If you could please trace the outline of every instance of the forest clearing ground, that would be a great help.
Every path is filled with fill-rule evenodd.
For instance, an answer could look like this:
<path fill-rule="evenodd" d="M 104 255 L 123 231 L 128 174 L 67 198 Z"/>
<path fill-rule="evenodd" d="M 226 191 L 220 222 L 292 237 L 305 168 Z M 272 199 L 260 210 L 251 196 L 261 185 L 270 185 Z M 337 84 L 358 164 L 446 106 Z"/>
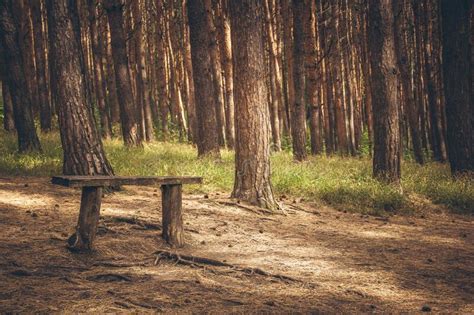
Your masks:
<path fill-rule="evenodd" d="M 425 305 L 437 312 L 474 313 L 474 221 L 471 216 L 427 212 L 420 216 L 377 217 L 338 211 L 331 208 L 292 200 L 282 203 L 284 211 L 276 214 L 261 213 L 257 208 L 238 204 L 228 198 L 229 193 L 217 192 L 208 196 L 184 194 L 183 209 L 188 246 L 177 251 L 167 247 L 160 237 L 161 198 L 159 189 L 147 187 L 128 187 L 123 191 L 104 195 L 95 253 L 89 254 L 72 254 L 64 246 L 76 223 L 81 191 L 51 185 L 48 178 L 18 178 L 0 178 L 0 312 L 125 312 L 234 313 L 261 312 L 267 313 L 312 312 L 381 312 L 386 313 L 419 312 Z M 197 264 L 189 266 L 166 258 L 157 259 L 156 250 L 163 250 L 213 259 L 241 267 L 258 268 L 272 275 L 284 275 L 297 281 L 245 272 L 240 269 Z"/>

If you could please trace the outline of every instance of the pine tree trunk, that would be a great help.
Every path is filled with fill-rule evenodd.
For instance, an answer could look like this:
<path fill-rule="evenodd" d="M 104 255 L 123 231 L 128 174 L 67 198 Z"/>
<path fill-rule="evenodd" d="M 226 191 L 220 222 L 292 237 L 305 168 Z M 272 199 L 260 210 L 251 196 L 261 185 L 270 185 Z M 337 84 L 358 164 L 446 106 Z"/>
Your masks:
<path fill-rule="evenodd" d="M 231 32 L 229 14 L 228 9 L 226 4 L 227 0 L 221 0 L 221 7 L 220 22 L 221 26 L 219 31 L 221 46 L 221 56 L 224 75 L 225 83 L 225 102 L 226 106 L 225 110 L 226 122 L 226 144 L 229 149 L 233 149 L 235 141 L 234 97 L 233 76 L 232 53 Z"/>
<path fill-rule="evenodd" d="M 410 71 L 409 48 L 407 43 L 412 37 L 411 30 L 409 29 L 408 6 L 400 3 L 397 11 L 401 12 L 400 17 L 396 24 L 396 35 L 395 42 L 397 54 L 397 58 L 401 82 L 403 90 L 404 103 L 407 113 L 409 126 L 413 147 L 416 162 L 420 164 L 424 163 L 418 119 L 418 112 L 413 93 L 413 89 Z"/>
<path fill-rule="evenodd" d="M 316 46 L 317 40 L 315 14 L 316 14 L 315 1 L 313 0 L 305 0 L 305 7 L 307 8 L 304 12 L 303 24 L 304 23 L 305 54 L 306 64 L 305 62 L 306 72 L 306 93 L 308 97 L 308 102 L 310 109 L 310 124 L 311 146 L 311 154 L 319 154 L 321 150 L 320 129 L 320 94 L 319 96 L 320 87 L 318 78 L 319 68 L 318 52 Z"/>
<path fill-rule="evenodd" d="M 190 30 L 190 37 L 194 84 L 195 90 L 196 110 L 198 126 L 198 137 L 197 142 L 198 152 L 198 156 L 204 156 L 208 155 L 220 158 L 218 130 L 216 115 L 217 102 L 216 98 L 215 87 L 213 80 L 213 71 L 211 58 L 208 49 L 210 41 L 210 36 L 207 26 L 205 5 L 203 0 L 188 1 L 188 14 Z"/>
<path fill-rule="evenodd" d="M 298 161 L 302 161 L 306 159 L 306 112 L 305 89 L 305 58 L 304 28 L 303 21 L 305 17 L 305 12 L 307 9 L 303 0 L 293 0 L 293 35 L 294 39 L 293 48 L 293 73 L 294 83 L 288 82 L 294 85 L 295 95 L 294 101 L 291 105 L 291 114 L 293 149 L 294 158 Z"/>
<path fill-rule="evenodd" d="M 4 114 L 3 123 L 4 129 L 7 131 L 15 131 L 15 127 L 13 111 L 13 107 L 11 95 L 10 90 L 8 84 L 5 80 L 6 79 L 2 79 L 2 86 L 3 108 L 3 116 Z"/>
<path fill-rule="evenodd" d="M 236 165 L 234 189 L 231 196 L 270 209 L 274 209 L 278 207 L 273 195 L 270 179 L 270 138 L 271 134 L 269 109 L 267 103 L 267 89 L 265 80 L 266 66 L 263 58 L 264 52 L 262 30 L 265 16 L 264 15 L 263 3 L 259 0 L 240 0 L 230 2 L 232 29 L 233 56 L 235 87 L 236 125 Z M 252 68 L 247 67 L 251 64 Z"/>
<path fill-rule="evenodd" d="M 100 117 L 101 134 L 103 138 L 107 139 L 111 138 L 112 133 L 111 128 L 110 119 L 110 115 L 107 108 L 105 98 L 105 94 L 103 88 L 102 81 L 103 79 L 101 71 L 101 53 L 99 49 L 99 45 L 98 30 L 96 18 L 96 10 L 97 0 L 88 0 L 89 26 L 90 36 L 92 43 L 92 52 L 94 81 L 95 91 Z"/>
<path fill-rule="evenodd" d="M 40 118 L 40 122 L 41 130 L 44 132 L 50 131 L 52 118 L 51 108 L 48 91 L 46 77 L 46 58 L 44 41 L 42 19 L 41 5 L 42 1 L 40 0 L 30 0 L 29 3 L 31 11 L 34 37 L 34 47 L 36 70 L 36 81 L 38 85 Z"/>
<path fill-rule="evenodd" d="M 0 1 L 0 41 L 3 52 L 7 82 L 12 99 L 14 119 L 18 138 L 18 147 L 20 153 L 36 151 L 41 151 L 40 143 L 36 131 L 33 117 L 31 101 L 25 74 L 25 69 L 18 41 L 18 30 L 14 18 L 12 5 L 12 1 Z"/>
<path fill-rule="evenodd" d="M 52 76 L 56 78 L 52 87 L 54 100 L 58 107 L 59 124 L 64 155 L 63 168 L 63 173 L 69 175 L 113 175 L 113 171 L 106 158 L 98 132 L 96 128 L 92 113 L 92 106 L 87 96 L 83 67 L 80 57 L 81 43 L 75 35 L 77 24 L 73 23 L 72 13 L 73 9 L 64 1 L 47 0 L 50 44 L 50 53 L 53 61 L 51 69 Z"/>
<path fill-rule="evenodd" d="M 401 171 L 400 166 L 401 153 L 400 148 L 399 116 L 398 101 L 398 82 L 397 75 L 396 54 L 394 42 L 394 15 L 393 0 L 369 0 L 369 25 L 368 32 L 371 74 L 373 109 L 374 133 L 374 146 L 373 169 L 374 177 L 382 181 L 395 184 L 399 184 Z"/>
<path fill-rule="evenodd" d="M 474 130 L 473 83 L 472 44 L 470 36 L 473 30 L 470 24 L 470 15 L 474 8 L 473 2 L 469 0 L 450 1 L 442 0 L 441 4 L 443 37 L 443 69 L 446 105 L 447 129 L 449 160 L 453 176 L 474 171 Z"/>
<path fill-rule="evenodd" d="M 112 54 L 114 66 L 117 89 L 118 102 L 120 107 L 120 113 L 123 138 L 125 145 L 130 146 L 140 146 L 142 142 L 140 131 L 139 113 L 134 103 L 131 78 L 128 62 L 128 58 L 126 46 L 126 41 L 123 24 L 123 7 L 120 0 L 104 0 L 103 4 L 107 13 L 111 34 L 111 38 Z"/>

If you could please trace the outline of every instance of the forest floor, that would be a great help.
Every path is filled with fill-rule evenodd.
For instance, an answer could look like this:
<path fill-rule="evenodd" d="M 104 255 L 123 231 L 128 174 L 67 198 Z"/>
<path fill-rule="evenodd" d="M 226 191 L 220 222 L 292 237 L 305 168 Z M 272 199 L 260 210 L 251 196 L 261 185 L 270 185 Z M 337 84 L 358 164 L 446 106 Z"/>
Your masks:
<path fill-rule="evenodd" d="M 83 313 L 127 312 L 204 313 L 389 313 L 430 311 L 448 313 L 474 313 L 474 220 L 472 216 L 455 215 L 441 209 L 418 211 L 416 215 L 371 216 L 343 211 L 286 197 L 281 203 L 283 211 L 272 215 L 257 208 L 237 203 L 228 197 L 228 192 L 217 192 L 207 195 L 185 194 L 183 202 L 187 247 L 177 250 L 170 249 L 160 238 L 161 204 L 160 190 L 152 187 L 125 187 L 124 191 L 106 194 L 103 201 L 95 252 L 88 254 L 71 253 L 64 246 L 76 223 L 81 191 L 52 185 L 47 178 L 0 178 L 0 312 Z M 208 259 L 190 264 L 191 256 Z M 219 262 L 227 266 L 215 266 Z"/>

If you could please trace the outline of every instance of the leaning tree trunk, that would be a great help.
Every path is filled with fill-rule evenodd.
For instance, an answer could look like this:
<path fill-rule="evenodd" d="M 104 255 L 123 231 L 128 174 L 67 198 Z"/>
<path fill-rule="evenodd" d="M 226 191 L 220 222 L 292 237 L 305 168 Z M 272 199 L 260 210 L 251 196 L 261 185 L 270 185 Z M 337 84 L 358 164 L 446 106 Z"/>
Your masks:
<path fill-rule="evenodd" d="M 12 100 L 15 125 L 17 130 L 19 152 L 41 151 L 40 143 L 36 131 L 32 111 L 32 106 L 27 85 L 24 66 L 18 40 L 18 31 L 16 23 L 13 17 L 12 6 L 12 0 L 0 1 L 0 44 L 3 50 L 6 77 Z"/>
<path fill-rule="evenodd" d="M 216 115 L 216 101 L 214 89 L 213 72 L 208 46 L 210 41 L 207 25 L 204 0 L 188 1 L 188 15 L 190 30 L 190 38 L 194 85 L 195 89 L 196 112 L 198 125 L 198 135 L 197 139 L 198 155 L 202 156 L 208 155 L 220 157 L 218 131 Z"/>
<path fill-rule="evenodd" d="M 54 99 L 58 109 L 59 124 L 64 155 L 63 174 L 80 175 L 113 175 L 112 169 L 106 158 L 102 143 L 93 118 L 91 101 L 88 95 L 84 70 L 85 64 L 81 59 L 81 46 L 80 37 L 75 35 L 78 31 L 78 23 L 73 22 L 75 8 L 70 6 L 76 5 L 74 1 L 67 2 L 65 1 L 47 0 L 47 5 L 51 60 L 56 61 L 52 63 L 51 74 L 55 79 L 52 88 Z M 102 194 L 102 187 L 83 187 L 82 193 L 80 213 L 75 233 L 69 238 L 68 242 L 70 250 L 90 250 L 94 241 L 99 217 Z"/>
<path fill-rule="evenodd" d="M 63 172 L 68 175 L 113 175 L 112 169 L 106 157 L 92 114 L 92 107 L 87 96 L 85 80 L 79 55 L 81 44 L 74 35 L 74 28 L 70 13 L 70 7 L 63 1 L 48 0 L 48 11 L 50 46 L 50 55 L 55 62 L 51 64 L 51 74 L 54 78 L 52 88 L 54 101 L 58 108 L 59 124 L 64 155 Z"/>
<path fill-rule="evenodd" d="M 234 69 L 236 122 L 236 165 L 234 189 L 232 196 L 266 208 L 273 209 L 278 207 L 273 195 L 270 179 L 270 140 L 271 134 L 269 109 L 267 102 L 267 88 L 265 80 L 266 66 L 263 58 L 264 52 L 262 32 L 264 17 L 263 3 L 259 0 L 232 0 L 230 4 L 232 26 L 232 49 Z"/>
<path fill-rule="evenodd" d="M 111 36 L 112 54 L 115 72 L 118 100 L 120 108 L 120 115 L 122 126 L 122 132 L 125 145 L 130 146 L 141 146 L 142 139 L 140 131 L 139 114 L 135 105 L 132 93 L 132 86 L 130 72 L 128 65 L 128 58 L 126 46 L 126 39 L 123 26 L 123 6 L 120 0 L 104 0 L 103 4 L 106 11 L 110 27 Z"/>
<path fill-rule="evenodd" d="M 472 54 L 473 48 L 470 42 L 470 35 L 473 30 L 470 24 L 470 11 L 474 10 L 473 2 L 469 0 L 461 0 L 455 1 L 441 0 L 443 39 L 443 69 L 446 105 L 448 157 L 453 175 L 474 171 L 474 128 L 473 85 Z"/>
<path fill-rule="evenodd" d="M 369 0 L 369 20 L 368 37 L 369 41 L 368 46 L 370 57 L 373 111 L 374 135 L 374 146 L 373 169 L 374 177 L 385 182 L 399 184 L 401 172 L 400 167 L 401 154 L 400 149 L 399 117 L 398 100 L 398 85 L 396 59 L 395 47 L 394 42 L 395 37 L 394 30 L 394 17 L 393 0 Z"/>

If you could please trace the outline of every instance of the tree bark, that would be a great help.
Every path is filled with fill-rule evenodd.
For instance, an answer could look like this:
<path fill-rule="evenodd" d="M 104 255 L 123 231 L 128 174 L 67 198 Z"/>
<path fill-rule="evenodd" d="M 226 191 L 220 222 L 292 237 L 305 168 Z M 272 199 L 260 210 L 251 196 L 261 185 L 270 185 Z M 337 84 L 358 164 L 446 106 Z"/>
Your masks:
<path fill-rule="evenodd" d="M 8 84 L 5 80 L 6 79 L 2 79 L 2 86 L 3 108 L 3 114 L 4 116 L 3 121 L 4 129 L 7 131 L 15 131 L 15 127 L 13 111 L 13 105 L 10 90 Z"/>
<path fill-rule="evenodd" d="M 41 129 L 44 133 L 51 130 L 52 114 L 46 78 L 46 58 L 44 41 L 41 6 L 42 2 L 41 0 L 30 0 L 29 3 L 31 11 L 34 37 L 34 48 L 36 68 L 36 80 L 38 87 L 38 93 L 40 116 L 40 123 Z"/>
<path fill-rule="evenodd" d="M 106 105 L 105 92 L 103 89 L 102 80 L 105 80 L 102 76 L 101 69 L 102 65 L 101 60 L 101 52 L 99 48 L 99 40 L 96 13 L 97 0 L 88 0 L 89 26 L 90 36 L 92 43 L 92 50 L 93 68 L 95 91 L 100 117 L 101 134 L 103 138 L 107 139 L 111 138 L 112 134 L 110 118 L 110 114 Z"/>
<path fill-rule="evenodd" d="M 294 86 L 295 94 L 294 102 L 291 103 L 291 114 L 293 149 L 294 158 L 298 161 L 302 161 L 307 158 L 306 149 L 306 112 L 305 89 L 305 60 L 304 26 L 303 21 L 305 17 L 305 12 L 307 9 L 303 0 L 293 0 L 293 35 L 294 39 L 293 48 L 293 56 L 294 60 L 293 69 L 293 74 L 294 82 L 289 82 L 289 84 Z"/>
<path fill-rule="evenodd" d="M 203 0 L 188 1 L 188 14 L 190 30 L 190 37 L 194 84 L 195 88 L 196 111 L 198 124 L 198 135 L 197 144 L 199 157 L 208 155 L 220 158 L 218 130 L 216 115 L 216 99 L 215 86 L 213 80 L 213 71 L 208 46 L 210 42 L 210 37 L 207 26 L 205 5 Z"/>
<path fill-rule="evenodd" d="M 52 86 L 53 96 L 58 109 L 59 124 L 64 155 L 63 168 L 63 173 L 67 175 L 113 175 L 113 171 L 107 159 L 93 118 L 92 107 L 86 91 L 84 72 L 81 68 L 85 66 L 80 59 L 81 44 L 79 38 L 75 35 L 77 24 L 73 22 L 73 10 L 74 1 L 70 2 L 47 0 L 47 4 L 51 58 L 55 61 L 52 65 L 51 70 L 52 75 L 55 79 Z"/>
<path fill-rule="evenodd" d="M 449 160 L 453 176 L 474 171 L 474 127 L 473 82 L 472 55 L 473 48 L 470 36 L 473 30 L 470 24 L 470 15 L 474 8 L 473 2 L 469 0 L 450 1 L 442 0 L 441 4 L 443 37 L 443 69 L 446 105 L 447 129 Z"/>
<path fill-rule="evenodd" d="M 41 151 L 41 146 L 36 132 L 32 110 L 32 105 L 25 74 L 25 69 L 21 52 L 18 41 L 19 35 L 17 25 L 14 19 L 12 4 L 12 0 L 0 1 L 0 42 L 3 50 L 6 75 L 8 85 L 12 100 L 15 125 L 17 130 L 19 152 L 21 153 L 37 151 Z"/>
<path fill-rule="evenodd" d="M 398 100 L 398 85 L 396 59 L 396 53 L 394 43 L 395 38 L 394 29 L 394 10 L 393 5 L 395 0 L 369 0 L 369 27 L 368 32 L 371 74 L 373 109 L 374 133 L 374 143 L 373 174 L 375 178 L 388 183 L 399 184 L 401 172 L 400 167 L 401 154 L 400 149 L 399 115 Z"/>
<path fill-rule="evenodd" d="M 112 54 L 114 66 L 117 89 L 118 102 L 120 107 L 120 115 L 122 127 L 123 140 L 126 146 L 141 146 L 142 140 L 140 133 L 140 126 L 137 109 L 134 102 L 130 72 L 128 64 L 128 57 L 126 47 L 126 40 L 123 25 L 123 5 L 120 0 L 104 0 L 103 4 L 107 14 L 110 27 L 111 37 Z"/>
<path fill-rule="evenodd" d="M 234 188 L 232 196 L 269 209 L 279 208 L 274 198 L 270 178 L 270 138 L 271 134 L 269 109 L 267 103 L 267 88 L 265 80 L 265 62 L 263 58 L 264 52 L 262 31 L 265 16 L 264 15 L 263 3 L 259 0 L 231 0 L 230 4 L 232 27 L 232 33 L 235 92 L 236 120 L 236 164 Z"/>

